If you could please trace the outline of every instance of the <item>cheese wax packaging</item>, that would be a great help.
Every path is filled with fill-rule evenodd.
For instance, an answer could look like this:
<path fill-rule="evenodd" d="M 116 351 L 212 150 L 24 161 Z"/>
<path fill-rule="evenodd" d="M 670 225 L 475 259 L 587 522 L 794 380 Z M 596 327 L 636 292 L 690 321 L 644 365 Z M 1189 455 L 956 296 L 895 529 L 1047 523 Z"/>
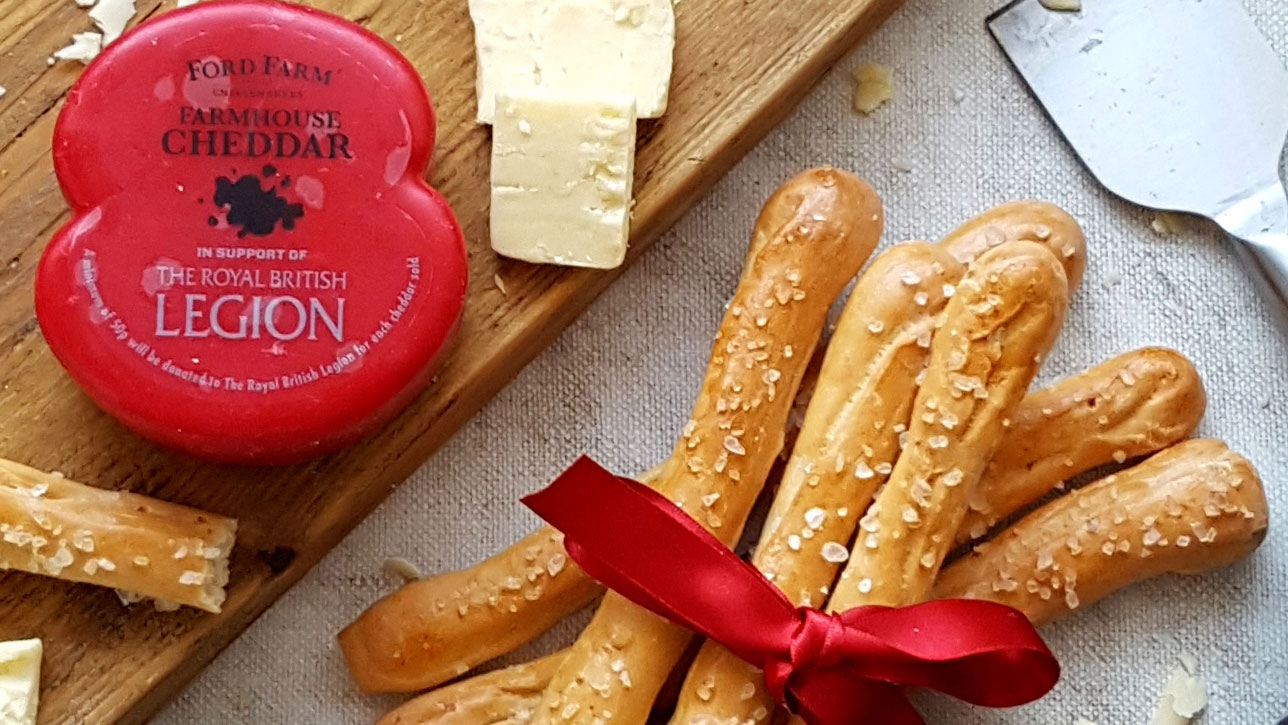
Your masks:
<path fill-rule="evenodd" d="M 277 464 L 305 459 L 350 443 L 394 416 L 428 382 L 458 324 L 465 296 L 467 269 L 462 233 L 447 203 L 423 181 L 434 144 L 434 117 L 426 90 L 412 66 L 392 47 L 354 23 L 303 7 L 272 2 L 230 0 L 169 12 L 121 37 L 89 65 L 69 95 L 55 130 L 53 163 L 74 217 L 52 239 L 40 263 L 36 283 L 36 315 L 49 345 L 68 371 L 98 405 L 145 438 L 208 460 Z"/>

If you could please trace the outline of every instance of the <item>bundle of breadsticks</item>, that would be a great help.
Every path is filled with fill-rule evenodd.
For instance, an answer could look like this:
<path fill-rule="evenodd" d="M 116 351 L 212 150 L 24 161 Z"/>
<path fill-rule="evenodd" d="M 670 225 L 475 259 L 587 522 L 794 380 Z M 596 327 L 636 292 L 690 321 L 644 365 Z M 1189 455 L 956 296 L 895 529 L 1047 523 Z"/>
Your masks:
<path fill-rule="evenodd" d="M 1132 351 L 1042 390 L 1027 392 L 1056 337 L 1085 262 L 1084 236 L 1071 217 L 1049 204 L 1022 202 L 997 206 L 935 243 L 897 244 L 877 257 L 854 285 L 818 366 L 808 365 L 831 304 L 873 250 L 883 225 L 880 204 L 870 186 L 840 171 L 818 168 L 791 179 L 770 198 L 756 223 L 743 274 L 719 329 L 695 407 L 669 458 L 646 481 L 728 545 L 735 544 L 780 451 L 795 397 L 808 371 L 817 371 L 811 395 L 751 561 L 796 604 L 838 611 L 863 604 L 905 605 L 933 598 L 969 597 L 1006 603 L 1040 624 L 1070 614 L 1135 581 L 1166 573 L 1196 574 L 1247 556 L 1263 538 L 1268 520 L 1260 482 L 1249 463 L 1216 440 L 1187 440 L 1204 412 L 1205 394 L 1193 366 L 1175 351 L 1153 348 Z M 661 712 L 677 725 L 767 723 L 776 710 L 758 671 L 710 641 L 701 646 L 672 702 L 659 702 L 659 693 L 689 646 L 692 635 L 609 592 L 577 642 L 562 652 L 434 689 L 386 715 L 381 724 L 644 723 Z M 559 533 L 544 528 L 476 567 L 412 583 L 377 603 L 339 635 L 354 680 L 369 692 L 410 692 L 435 687 L 529 641 L 603 592 L 566 557 Z M 1065 481 L 1106 465 L 1118 472 L 1067 493 Z"/>

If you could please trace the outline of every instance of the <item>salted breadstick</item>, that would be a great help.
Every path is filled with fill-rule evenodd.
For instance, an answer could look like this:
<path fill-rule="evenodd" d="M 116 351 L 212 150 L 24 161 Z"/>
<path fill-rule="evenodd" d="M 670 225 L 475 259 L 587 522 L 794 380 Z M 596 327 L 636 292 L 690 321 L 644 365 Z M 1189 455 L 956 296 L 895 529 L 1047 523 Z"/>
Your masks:
<path fill-rule="evenodd" d="M 99 489 L 0 458 L 0 569 L 9 569 L 117 589 L 127 602 L 143 597 L 218 613 L 225 598 L 229 558 L 237 529 L 235 520 L 131 493 Z"/>
<path fill-rule="evenodd" d="M 873 249 L 881 231 L 881 203 L 868 185 L 836 170 L 810 171 L 788 182 L 770 198 L 757 221 L 741 280 L 715 340 L 710 364 L 691 417 L 660 477 L 657 489 L 727 545 L 734 544 L 779 452 L 792 402 L 825 321 L 828 308 Z M 610 592 L 544 693 L 534 715 L 534 723 L 645 722 L 654 698 L 693 635 Z"/>
<path fill-rule="evenodd" d="M 1011 242 L 984 253 L 973 265 L 946 309 L 944 326 L 934 336 L 928 373 L 918 392 L 906 443 L 890 479 L 862 519 L 849 561 L 828 603 L 829 611 L 841 611 L 864 604 L 899 606 L 924 601 L 947 554 L 986 464 L 1003 440 L 1005 419 L 1012 415 L 1057 336 L 1067 306 L 1068 294 L 1064 271 L 1048 249 L 1030 242 Z"/>
<path fill-rule="evenodd" d="M 567 558 L 561 533 L 546 525 L 494 556 L 470 568 L 411 582 L 371 606 L 339 634 L 338 640 L 353 679 L 365 692 L 409 692 L 428 688 L 455 678 L 484 662 L 519 647 L 572 612 L 585 606 L 602 592 L 602 587 Z M 653 485 L 660 469 L 655 468 L 638 477 L 641 482 Z"/>
<path fill-rule="evenodd" d="M 1031 241 L 1048 247 L 1060 261 L 1065 271 L 1070 293 L 1079 286 L 1085 269 L 1086 258 L 1085 237 L 1076 220 L 1057 206 L 1045 202 L 1026 200 L 1005 203 L 992 208 L 973 218 L 947 235 L 940 243 L 959 261 L 970 265 L 986 251 L 1011 241 Z"/>
<path fill-rule="evenodd" d="M 1010 433 L 989 464 L 956 538 L 957 544 L 982 537 L 997 522 L 1039 500 L 1059 482 L 1105 464 L 1153 453 L 1188 437 L 1201 420 L 1207 402 L 1202 384 L 1192 364 L 1177 352 L 1161 348 L 1146 348 L 1121 355 L 1078 375 L 1026 397 L 1010 419 Z"/>
<path fill-rule="evenodd" d="M 545 526 L 504 551 L 468 569 L 414 582 L 375 604 L 340 634 L 339 640 L 354 680 L 367 692 L 408 692 L 435 686 L 533 639 L 564 617 L 590 603 L 603 589 L 568 560 L 557 532 Z M 1085 260 L 1085 239 L 1074 219 L 1056 207 L 1042 202 L 1014 202 L 990 209 L 946 236 L 939 245 L 965 264 L 1001 241 L 1035 240 L 1048 246 L 1060 259 L 1072 284 L 1081 278 Z M 953 279 L 942 292 L 952 294 L 957 279 Z M 507 590 L 517 581 L 520 588 Z"/>
<path fill-rule="evenodd" d="M 1259 478 L 1248 462 L 1216 440 L 1195 440 L 1181 443 L 1132 468 L 1056 499 L 1016 524 L 993 541 L 941 570 L 932 598 L 978 598 L 1014 606 L 1036 624 L 1044 624 L 1077 612 L 1095 601 L 1132 584 L 1167 572 L 1196 575 L 1247 557 L 1265 538 L 1268 521 L 1267 505 Z M 510 675 L 493 674 L 472 678 L 427 695 L 425 700 L 449 705 L 436 709 L 408 704 L 407 709 L 428 714 L 420 719 L 381 721 L 380 725 L 473 725 L 504 722 L 522 723 L 538 700 L 532 691 L 543 687 L 565 650 L 530 665 L 514 666 Z M 508 708 L 488 710 L 489 717 L 455 720 L 446 715 L 456 706 L 472 712 L 473 703 L 504 700 Z M 503 683 L 523 678 L 522 697 L 511 697 Z M 688 720 L 692 725 L 734 722 L 723 720 Z M 1067 581 L 1074 583 L 1074 596 L 1068 596 Z"/>
<path fill-rule="evenodd" d="M 504 668 L 439 688 L 407 702 L 383 716 L 375 725 L 422 725 L 428 723 L 443 725 L 491 725 L 510 722 L 526 722 L 544 689 L 557 669 L 567 656 L 567 651 L 563 650 L 533 661 Z"/>
<path fill-rule="evenodd" d="M 1249 463 L 1217 440 L 1192 440 L 1177 445 L 1132 468 L 1089 485 L 1049 503 L 944 570 L 932 595 L 937 598 L 960 597 L 992 600 L 1022 609 L 1034 623 L 1045 623 L 1094 602 L 1127 585 L 1165 573 L 1196 574 L 1243 559 L 1262 542 L 1268 526 L 1267 504 L 1260 480 Z"/>

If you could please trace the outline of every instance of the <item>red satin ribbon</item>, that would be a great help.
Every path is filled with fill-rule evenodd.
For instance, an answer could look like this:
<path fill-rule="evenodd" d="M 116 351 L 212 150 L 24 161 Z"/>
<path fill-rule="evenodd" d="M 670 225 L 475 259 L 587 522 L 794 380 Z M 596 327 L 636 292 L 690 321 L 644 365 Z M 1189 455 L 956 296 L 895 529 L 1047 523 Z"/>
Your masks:
<path fill-rule="evenodd" d="M 967 600 L 942 600 L 901 608 L 863 606 L 835 616 L 795 606 L 770 582 L 668 500 L 633 480 L 616 477 L 584 456 L 544 490 L 522 499 L 534 512 L 564 533 L 568 555 L 590 575 L 633 602 L 724 645 L 740 658 L 763 669 L 768 689 L 775 699 L 814 725 L 920 725 L 924 722 L 903 695 L 903 686 L 930 688 L 980 706 L 1007 707 L 1031 702 L 1047 693 L 1058 680 L 1060 666 L 1025 617 L 1017 610 L 995 603 Z"/>

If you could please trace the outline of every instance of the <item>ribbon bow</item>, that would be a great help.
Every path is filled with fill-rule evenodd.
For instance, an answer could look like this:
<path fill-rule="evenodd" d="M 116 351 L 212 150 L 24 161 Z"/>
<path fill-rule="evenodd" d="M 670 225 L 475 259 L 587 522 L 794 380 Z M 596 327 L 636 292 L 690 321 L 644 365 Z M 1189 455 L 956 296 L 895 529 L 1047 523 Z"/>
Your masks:
<path fill-rule="evenodd" d="M 833 615 L 793 606 L 782 592 L 671 502 L 636 481 L 615 476 L 584 456 L 545 489 L 524 498 L 523 503 L 564 534 L 568 555 L 595 579 L 635 603 L 724 645 L 740 658 L 763 669 L 768 690 L 777 701 L 816 725 L 852 725 L 858 723 L 921 725 L 923 721 L 902 693 L 905 685 L 933 689 L 977 705 L 1006 708 L 1035 700 L 1055 686 L 1060 667 L 1024 615 L 1010 607 L 983 601 L 943 600 L 899 608 L 868 606 Z"/>

